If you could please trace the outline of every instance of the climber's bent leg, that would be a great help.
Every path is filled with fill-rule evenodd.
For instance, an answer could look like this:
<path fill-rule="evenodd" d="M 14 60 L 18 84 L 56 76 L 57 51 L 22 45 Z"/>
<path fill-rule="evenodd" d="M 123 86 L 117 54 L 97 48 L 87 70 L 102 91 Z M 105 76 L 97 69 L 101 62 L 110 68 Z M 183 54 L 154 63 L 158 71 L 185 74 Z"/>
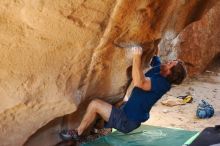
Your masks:
<path fill-rule="evenodd" d="M 85 129 L 89 127 L 91 123 L 95 120 L 97 114 L 98 114 L 107 122 L 109 119 L 112 109 L 112 105 L 108 103 L 98 99 L 93 99 L 95 100 L 92 100 L 88 107 L 86 112 L 81 123 L 77 129 L 79 135 L 81 135 L 84 131 Z"/>

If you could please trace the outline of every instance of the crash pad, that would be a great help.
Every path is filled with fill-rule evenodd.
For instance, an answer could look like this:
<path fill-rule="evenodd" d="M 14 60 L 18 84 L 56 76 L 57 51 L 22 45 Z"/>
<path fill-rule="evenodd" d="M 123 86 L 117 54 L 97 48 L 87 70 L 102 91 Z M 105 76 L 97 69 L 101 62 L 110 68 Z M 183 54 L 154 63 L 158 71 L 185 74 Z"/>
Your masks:
<path fill-rule="evenodd" d="M 100 138 L 94 141 L 89 143 L 83 144 L 83 146 L 181 146 L 189 139 L 193 136 L 199 132 L 193 131 L 188 131 L 180 129 L 166 128 L 154 126 L 146 125 L 141 125 L 139 128 L 133 131 L 128 134 L 124 134 L 120 132 L 116 131 L 106 136 Z"/>
<path fill-rule="evenodd" d="M 190 145 L 191 146 L 213 146 L 217 145 L 215 146 L 219 145 L 220 146 L 220 126 L 215 126 L 217 127 L 208 127 L 203 130 L 198 136 Z"/>

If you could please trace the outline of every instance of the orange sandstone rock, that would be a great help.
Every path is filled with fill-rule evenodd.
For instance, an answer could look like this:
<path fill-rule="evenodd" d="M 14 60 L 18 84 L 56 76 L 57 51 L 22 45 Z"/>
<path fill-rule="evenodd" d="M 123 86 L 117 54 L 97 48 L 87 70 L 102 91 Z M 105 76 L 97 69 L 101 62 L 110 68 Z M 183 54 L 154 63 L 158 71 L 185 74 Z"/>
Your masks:
<path fill-rule="evenodd" d="M 185 61 L 188 66 L 188 68 L 190 75 L 196 75 L 204 71 L 208 65 L 212 62 L 214 58 L 219 56 L 220 52 L 220 40 L 219 42 L 220 34 L 220 4 L 219 2 L 209 10 L 201 19 L 201 20 L 195 22 L 186 27 L 179 35 L 180 42 L 178 46 L 180 50 L 179 54 L 179 58 L 180 58 Z"/>
<path fill-rule="evenodd" d="M 58 0 L 16 0 L 12 1 L 6 0 L 0 0 L 0 7 L 0 102 L 0 140 L 1 146 L 18 146 L 22 145 L 31 146 L 43 146 L 54 145 L 60 141 L 57 133 L 64 127 L 73 128 L 77 127 L 83 115 L 90 100 L 94 98 L 99 98 L 114 104 L 123 97 L 130 83 L 131 59 L 127 57 L 126 51 L 115 46 L 115 43 L 122 42 L 127 43 L 132 42 L 141 44 L 144 50 L 143 59 L 143 66 L 147 66 L 161 38 L 159 46 L 162 50 L 162 56 L 166 58 L 171 49 L 181 50 L 180 57 L 189 62 L 188 64 L 198 64 L 197 60 L 192 60 L 193 54 L 198 51 L 191 51 L 191 58 L 186 58 L 184 54 L 188 54 L 184 48 L 196 48 L 200 51 L 205 50 L 202 56 L 208 51 L 216 50 L 217 46 L 217 31 L 218 4 L 214 8 L 215 0 L 208 1 L 194 0 L 187 1 L 183 0 L 110 0 L 66 0 L 62 1 Z M 181 32 L 180 37 L 185 43 L 180 45 L 180 49 L 177 46 L 178 42 L 176 38 L 179 32 Z M 201 42 L 204 37 L 207 42 L 213 42 L 207 46 L 212 46 L 213 50 L 207 50 L 205 42 Z M 189 46 L 188 40 L 202 40 Z M 188 26 L 182 33 L 181 31 L 189 24 L 200 19 L 202 20 Z M 214 52 L 207 56 L 208 60 L 214 56 Z M 211 37 L 207 37 L 206 33 L 212 34 Z M 196 47 L 203 43 L 202 47 Z M 187 39 L 188 35 L 192 39 Z M 203 17 L 206 11 L 207 15 Z M 210 41 L 211 38 L 216 41 Z M 201 71 L 206 65 L 205 63 Z M 190 34 L 195 32 L 195 35 Z"/>

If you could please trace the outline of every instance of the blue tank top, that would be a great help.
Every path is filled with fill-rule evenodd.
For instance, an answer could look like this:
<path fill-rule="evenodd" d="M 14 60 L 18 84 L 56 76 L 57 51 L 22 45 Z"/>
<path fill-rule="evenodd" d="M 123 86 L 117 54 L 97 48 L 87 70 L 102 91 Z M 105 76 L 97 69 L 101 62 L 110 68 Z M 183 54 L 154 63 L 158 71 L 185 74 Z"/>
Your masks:
<path fill-rule="evenodd" d="M 134 87 L 132 91 L 131 95 L 129 99 L 122 109 L 123 109 L 126 115 L 130 120 L 138 122 L 143 122 L 149 119 L 149 114 L 152 107 L 166 92 L 170 90 L 171 86 L 167 79 L 159 74 L 160 70 L 160 61 L 159 57 L 155 56 L 152 60 L 151 65 L 154 67 L 148 71 L 145 75 L 145 76 L 150 78 L 151 82 L 151 89 L 150 91 L 146 91 L 138 87 Z"/>

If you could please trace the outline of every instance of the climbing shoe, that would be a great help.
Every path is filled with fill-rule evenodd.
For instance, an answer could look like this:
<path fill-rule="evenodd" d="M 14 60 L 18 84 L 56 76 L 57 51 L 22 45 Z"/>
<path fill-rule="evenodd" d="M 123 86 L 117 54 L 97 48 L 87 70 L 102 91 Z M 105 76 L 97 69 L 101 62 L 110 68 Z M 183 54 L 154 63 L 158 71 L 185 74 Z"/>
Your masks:
<path fill-rule="evenodd" d="M 183 101 L 183 103 L 191 103 L 193 101 L 193 97 L 190 95 L 187 95 L 183 96 L 178 96 L 177 98 L 184 100 Z"/>
<path fill-rule="evenodd" d="M 187 95 L 183 100 L 184 103 L 191 103 L 193 101 L 193 97 L 191 95 Z"/>
<path fill-rule="evenodd" d="M 72 140 L 74 140 L 79 141 L 81 138 L 81 136 L 79 136 L 77 130 L 62 130 L 59 134 L 60 138 L 65 141 Z"/>

